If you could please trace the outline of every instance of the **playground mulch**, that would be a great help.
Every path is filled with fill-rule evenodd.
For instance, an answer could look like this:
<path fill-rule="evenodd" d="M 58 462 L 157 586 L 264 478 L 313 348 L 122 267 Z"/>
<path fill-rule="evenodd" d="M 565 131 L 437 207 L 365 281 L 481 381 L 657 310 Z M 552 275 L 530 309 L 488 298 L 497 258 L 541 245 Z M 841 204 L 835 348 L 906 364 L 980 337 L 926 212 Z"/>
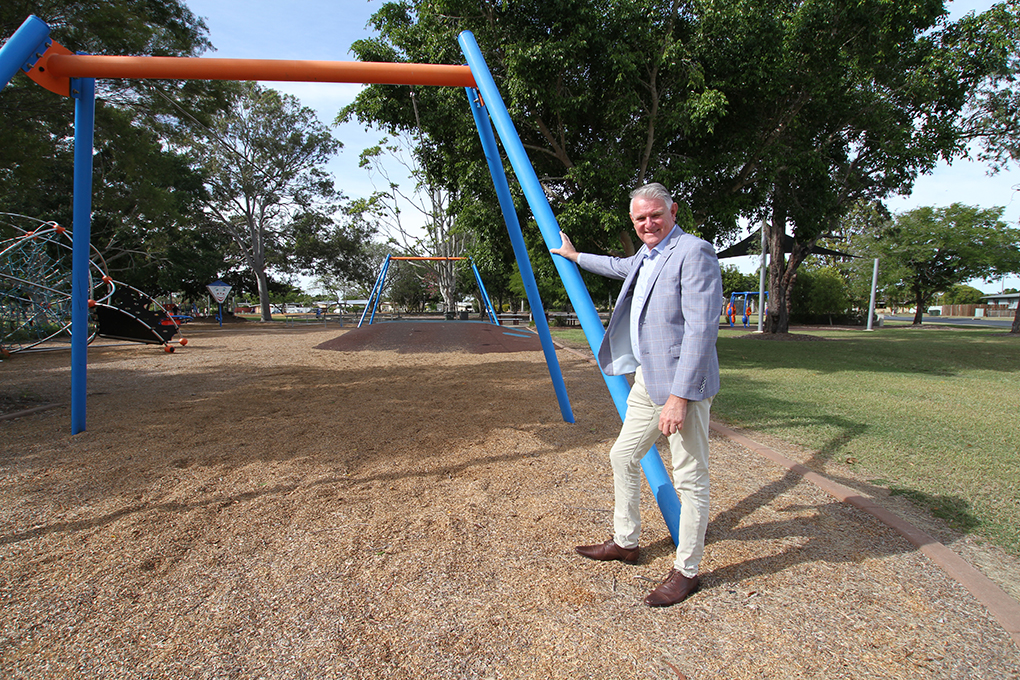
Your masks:
<path fill-rule="evenodd" d="M 339 351 L 390 350 L 401 354 L 461 352 L 476 354 L 536 351 L 541 351 L 541 344 L 537 335 L 524 328 L 511 326 L 500 326 L 480 321 L 426 321 L 411 320 L 368 324 L 351 330 L 321 344 L 315 348 Z"/>
<path fill-rule="evenodd" d="M 439 336 L 415 351 L 362 342 L 348 329 L 254 324 L 185 326 L 191 343 L 170 355 L 153 346 L 91 346 L 87 431 L 70 435 L 68 353 L 18 355 L 0 365 L 0 392 L 63 405 L 0 423 L 0 678 L 581 678 L 1020 678 L 1020 649 L 979 601 L 908 542 L 871 515 L 826 494 L 799 475 L 713 432 L 713 505 L 700 591 L 675 608 L 649 609 L 641 599 L 670 569 L 673 547 L 650 494 L 643 496 L 644 549 L 639 565 L 590 562 L 574 554 L 573 545 L 606 540 L 611 530 L 612 484 L 607 458 L 619 421 L 599 373 L 580 352 L 557 352 L 577 422 L 562 423 L 542 352 L 451 347 Z M 1004 584 L 1017 581 L 1017 561 L 926 518 L 924 528 Z M 767 445 L 864 493 L 869 487 L 851 472 L 765 437 Z"/>

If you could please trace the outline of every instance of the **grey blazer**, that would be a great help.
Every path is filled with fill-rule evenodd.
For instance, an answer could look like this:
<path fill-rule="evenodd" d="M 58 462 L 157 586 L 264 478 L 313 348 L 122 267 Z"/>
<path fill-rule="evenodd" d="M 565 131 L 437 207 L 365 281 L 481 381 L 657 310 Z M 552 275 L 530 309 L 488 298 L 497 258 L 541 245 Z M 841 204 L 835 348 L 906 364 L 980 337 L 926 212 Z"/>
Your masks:
<path fill-rule="evenodd" d="M 607 375 L 621 375 L 634 372 L 640 364 L 649 395 L 656 404 L 664 404 L 670 394 L 695 401 L 714 396 L 719 390 L 719 368 L 716 346 L 723 295 L 720 269 L 714 249 L 709 243 L 678 228 L 671 233 L 660 257 L 656 261 L 644 307 L 639 310 L 632 310 L 633 288 L 639 266 L 648 250 L 644 244 L 632 258 L 620 258 L 581 253 L 577 264 L 585 270 L 624 282 L 598 353 L 598 364 Z M 634 357 L 630 335 L 630 313 L 639 313 L 639 357 Z"/>

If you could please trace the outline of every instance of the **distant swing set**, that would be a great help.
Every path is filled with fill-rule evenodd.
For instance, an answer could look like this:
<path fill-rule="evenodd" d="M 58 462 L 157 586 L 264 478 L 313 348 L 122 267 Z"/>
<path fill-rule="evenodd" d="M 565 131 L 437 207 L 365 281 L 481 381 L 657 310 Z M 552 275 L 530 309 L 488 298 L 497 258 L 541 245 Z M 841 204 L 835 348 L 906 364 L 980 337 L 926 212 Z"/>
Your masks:
<path fill-rule="evenodd" d="M 558 223 L 473 35 L 465 30 L 457 38 L 468 65 L 171 57 L 77 55 L 49 38 L 49 25 L 32 14 L 0 49 L 0 93 L 20 70 L 42 87 L 75 100 L 71 330 L 71 419 L 72 435 L 86 430 L 86 395 L 93 148 L 95 117 L 95 81 L 99 78 L 204 80 L 280 81 L 448 86 L 464 86 L 522 278 L 564 421 L 574 423 L 573 415 L 493 130 L 497 134 L 549 250 L 561 246 Z M 575 263 L 555 254 L 552 259 L 592 351 L 597 354 L 605 330 Z M 680 504 L 671 480 L 655 447 L 642 460 L 642 467 L 675 544 L 678 537 Z M 630 387 L 625 377 L 602 375 L 622 419 Z"/>
<path fill-rule="evenodd" d="M 743 291 L 741 292 L 732 292 L 724 313 L 730 326 L 734 327 L 738 314 L 742 319 L 742 327 L 749 328 L 750 313 L 754 305 L 752 298 L 756 298 L 760 295 L 760 291 Z M 765 291 L 765 302 L 760 305 L 760 313 L 766 315 L 762 318 L 767 318 L 767 306 L 768 292 Z"/>
<path fill-rule="evenodd" d="M 358 327 L 363 326 L 368 316 L 368 323 L 372 324 L 384 290 L 390 263 L 396 261 L 469 261 L 479 290 L 479 294 L 485 314 L 492 324 L 501 325 L 486 290 L 479 271 L 473 259 L 468 256 L 398 256 L 387 255 L 381 267 L 367 304 L 359 320 Z"/>

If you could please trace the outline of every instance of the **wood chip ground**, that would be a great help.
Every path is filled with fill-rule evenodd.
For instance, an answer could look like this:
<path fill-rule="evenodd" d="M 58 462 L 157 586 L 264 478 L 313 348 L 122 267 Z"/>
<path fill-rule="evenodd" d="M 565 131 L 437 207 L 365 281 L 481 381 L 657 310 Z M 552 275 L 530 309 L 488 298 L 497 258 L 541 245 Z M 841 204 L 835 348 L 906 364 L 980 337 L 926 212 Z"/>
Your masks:
<path fill-rule="evenodd" d="M 313 348 L 348 332 L 337 328 L 241 325 L 186 327 L 191 344 L 171 355 L 149 345 L 91 347 L 86 432 L 70 435 L 68 353 L 18 355 L 0 365 L 0 393 L 65 405 L 0 424 L 0 678 L 1020 678 L 1020 650 L 968 592 L 876 519 L 832 499 L 799 477 L 722 438 L 712 439 L 712 514 L 700 591 L 680 606 L 650 610 L 641 600 L 672 566 L 672 545 L 650 493 L 642 499 L 644 553 L 638 566 L 587 561 L 574 554 L 574 545 L 604 541 L 611 532 L 612 482 L 606 457 L 619 423 L 599 372 L 574 352 L 558 352 L 577 423 L 562 422 L 542 352 L 340 351 Z M 1005 575 L 1016 564 L 1000 554 Z"/>

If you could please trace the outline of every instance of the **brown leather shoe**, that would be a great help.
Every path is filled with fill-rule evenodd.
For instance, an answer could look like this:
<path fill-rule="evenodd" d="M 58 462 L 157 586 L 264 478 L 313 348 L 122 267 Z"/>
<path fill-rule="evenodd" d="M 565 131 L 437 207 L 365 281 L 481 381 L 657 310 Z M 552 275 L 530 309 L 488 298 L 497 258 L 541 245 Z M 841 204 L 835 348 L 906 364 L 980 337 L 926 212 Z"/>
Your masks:
<path fill-rule="evenodd" d="M 640 551 L 639 547 L 628 549 L 620 547 L 612 538 L 602 544 L 585 546 L 577 546 L 575 549 L 577 553 L 592 560 L 605 561 L 619 560 L 627 563 L 634 564 L 638 561 Z"/>
<path fill-rule="evenodd" d="M 647 605 L 654 607 L 670 606 L 681 602 L 696 590 L 699 584 L 699 579 L 697 575 L 689 578 L 674 568 L 670 572 L 665 581 L 652 591 L 644 600 Z"/>

